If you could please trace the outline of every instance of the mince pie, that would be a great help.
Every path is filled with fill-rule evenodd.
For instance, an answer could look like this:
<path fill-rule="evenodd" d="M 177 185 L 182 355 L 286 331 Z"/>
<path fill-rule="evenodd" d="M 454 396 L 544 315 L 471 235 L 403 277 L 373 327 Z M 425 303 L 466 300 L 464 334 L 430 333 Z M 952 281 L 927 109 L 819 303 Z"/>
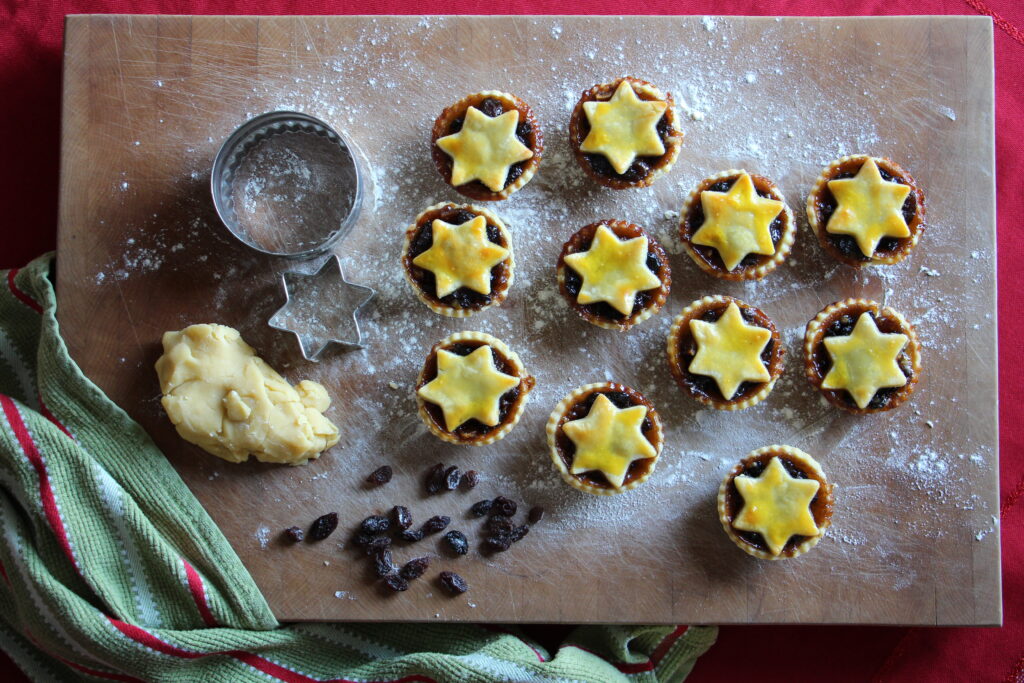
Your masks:
<path fill-rule="evenodd" d="M 717 409 L 736 410 L 751 407 L 765 398 L 772 390 L 783 369 L 784 350 L 777 327 L 763 311 L 730 296 L 708 296 L 692 303 L 675 318 L 669 334 L 667 349 L 670 369 L 681 389 L 700 402 Z"/>
<path fill-rule="evenodd" d="M 437 204 L 420 213 L 406 232 L 402 261 L 405 276 L 421 301 L 435 312 L 452 317 L 465 317 L 503 302 L 513 281 L 514 265 L 511 238 L 504 224 L 494 213 L 479 207 L 446 202 Z"/>
<path fill-rule="evenodd" d="M 731 540 L 745 552 L 759 558 L 773 560 L 795 557 L 806 552 L 818 543 L 830 525 L 833 508 L 833 486 L 829 484 L 819 464 L 809 455 L 798 449 L 782 445 L 771 445 L 754 451 L 740 461 L 726 476 L 719 489 L 718 506 L 720 521 Z"/>
<path fill-rule="evenodd" d="M 804 342 L 805 371 L 811 384 L 818 388 L 829 402 L 854 414 L 865 414 L 892 410 L 910 397 L 921 373 L 920 343 L 913 328 L 905 318 L 892 308 L 864 299 L 847 299 L 828 306 L 807 324 Z"/>
<path fill-rule="evenodd" d="M 829 165 L 817 179 L 807 199 L 806 208 L 809 222 L 824 250 L 839 261 L 855 267 L 876 264 L 894 264 L 905 258 L 916 245 L 925 228 L 924 194 L 909 174 L 892 160 L 864 155 L 854 155 L 841 158 Z"/>
<path fill-rule="evenodd" d="M 596 85 L 583 93 L 570 116 L 569 136 L 576 160 L 585 172 L 600 184 L 616 190 L 648 186 L 672 167 L 679 153 L 683 136 L 678 127 L 678 118 L 671 95 L 664 94 L 648 82 L 626 76 L 609 83 Z"/>
<path fill-rule="evenodd" d="M 487 334 L 476 332 L 460 332 L 452 335 L 438 343 L 431 349 L 416 384 L 416 391 L 420 415 L 430 430 L 441 439 L 456 444 L 485 445 L 501 439 L 513 428 L 520 418 L 535 380 L 527 374 L 518 356 L 501 341 Z"/>
<path fill-rule="evenodd" d="M 768 178 L 741 170 L 728 170 L 704 179 L 689 195 L 681 212 L 680 237 L 690 256 L 702 270 L 718 278 L 729 280 L 750 280 L 763 278 L 785 260 L 791 251 L 796 231 L 794 220 L 779 188 Z"/>
<path fill-rule="evenodd" d="M 433 160 L 442 177 L 460 193 L 474 200 L 489 201 L 505 199 L 522 187 L 532 178 L 540 162 L 543 149 L 543 137 L 537 120 L 529 106 L 515 95 L 496 91 L 486 91 L 469 95 L 442 111 L 434 123 L 431 140 Z"/>
<path fill-rule="evenodd" d="M 611 495 L 631 490 L 646 481 L 655 468 L 663 442 L 663 432 L 660 418 L 650 402 L 636 390 L 619 384 L 604 382 L 584 385 L 571 393 L 556 406 L 547 423 L 547 432 L 550 454 L 556 468 L 567 483 L 584 492 L 599 495 Z"/>
<path fill-rule="evenodd" d="M 580 228 L 564 245 L 556 266 L 560 291 L 572 308 L 583 318 L 596 326 L 624 331 L 658 312 L 666 301 L 671 285 L 671 271 L 663 248 L 639 226 L 620 220 L 603 220 Z"/>

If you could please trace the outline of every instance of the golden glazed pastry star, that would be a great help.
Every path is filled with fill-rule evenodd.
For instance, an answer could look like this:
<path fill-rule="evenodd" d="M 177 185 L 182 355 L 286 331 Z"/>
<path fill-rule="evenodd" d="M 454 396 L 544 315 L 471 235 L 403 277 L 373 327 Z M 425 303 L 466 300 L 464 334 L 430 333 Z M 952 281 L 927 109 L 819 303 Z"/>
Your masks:
<path fill-rule="evenodd" d="M 776 252 L 769 229 L 771 224 L 784 208 L 783 202 L 758 196 L 750 175 L 743 172 L 727 192 L 705 191 L 700 194 L 705 221 L 692 237 L 693 244 L 716 248 L 727 270 L 732 270 L 749 254 L 772 255 Z"/>
<path fill-rule="evenodd" d="M 437 405 L 443 410 L 447 431 L 453 431 L 470 419 L 475 419 L 488 426 L 496 426 L 500 420 L 500 399 L 508 391 L 519 385 L 521 379 L 501 372 L 494 367 L 492 349 L 485 344 L 464 357 L 443 349 L 437 352 L 437 376 L 418 390 L 419 397 Z"/>
<path fill-rule="evenodd" d="M 832 366 L 820 385 L 824 389 L 845 389 L 853 398 L 860 409 L 865 409 L 880 388 L 900 388 L 908 382 L 896 359 L 910 340 L 906 334 L 884 334 L 880 332 L 874 319 L 869 313 L 862 313 L 856 323 L 851 335 L 826 337 L 822 340 L 832 360 Z"/>
<path fill-rule="evenodd" d="M 854 177 L 828 181 L 828 187 L 839 203 L 826 224 L 826 232 L 853 236 L 863 254 L 870 258 L 874 253 L 880 240 L 885 237 L 901 238 L 910 237 L 909 228 L 902 214 L 902 206 L 911 190 L 909 186 L 884 180 L 874 160 L 869 158 Z"/>
<path fill-rule="evenodd" d="M 746 324 L 736 303 L 732 301 L 720 318 L 713 323 L 695 319 L 690 321 L 690 331 L 699 348 L 688 369 L 692 373 L 711 377 L 716 380 L 719 389 L 725 399 L 730 400 L 744 381 L 767 382 L 772 378 L 760 356 L 772 335 L 771 330 Z"/>
<path fill-rule="evenodd" d="M 435 143 L 453 159 L 451 185 L 457 186 L 476 180 L 480 181 L 493 192 L 499 192 L 504 188 L 510 165 L 532 158 L 534 153 L 514 136 L 519 119 L 519 111 L 514 109 L 492 118 L 483 113 L 475 107 L 470 106 L 466 112 L 463 126 L 458 133 L 440 138 Z"/>
<path fill-rule="evenodd" d="M 486 220 L 484 216 L 478 216 L 457 226 L 438 219 L 432 221 L 432 243 L 430 248 L 413 259 L 413 264 L 430 271 L 435 275 L 436 296 L 440 299 L 464 286 L 483 294 L 491 294 L 491 269 L 509 257 L 509 250 L 491 242 L 488 238 L 486 230 Z"/>
<path fill-rule="evenodd" d="M 745 475 L 735 476 L 734 483 L 744 502 L 742 510 L 733 522 L 734 527 L 743 531 L 760 533 L 773 555 L 778 556 L 793 535 L 814 536 L 820 533 L 809 506 L 820 488 L 820 483 L 813 479 L 796 479 L 789 474 L 778 457 L 774 457 L 758 478 Z"/>
<path fill-rule="evenodd" d="M 587 153 L 598 153 L 606 157 L 616 173 L 623 174 L 628 170 L 637 156 L 660 156 L 666 152 L 656 125 L 668 107 L 666 102 L 640 100 L 627 80 L 623 80 L 607 102 L 584 102 L 583 108 L 591 128 L 579 149 Z"/>
<path fill-rule="evenodd" d="M 633 309 L 635 297 L 638 292 L 659 288 L 662 282 L 646 265 L 649 242 L 645 235 L 622 241 L 606 225 L 601 225 L 596 230 L 590 247 L 587 251 L 566 255 L 563 261 L 581 276 L 582 283 L 577 299 L 580 304 L 606 302 L 623 315 L 629 316 Z"/>
<path fill-rule="evenodd" d="M 632 461 L 657 457 L 657 450 L 642 433 L 642 425 L 648 410 L 643 404 L 619 410 L 604 394 L 598 394 L 586 418 L 566 422 L 562 429 L 577 447 L 570 470 L 573 475 L 591 471 L 600 471 L 613 487 L 621 488 Z"/>

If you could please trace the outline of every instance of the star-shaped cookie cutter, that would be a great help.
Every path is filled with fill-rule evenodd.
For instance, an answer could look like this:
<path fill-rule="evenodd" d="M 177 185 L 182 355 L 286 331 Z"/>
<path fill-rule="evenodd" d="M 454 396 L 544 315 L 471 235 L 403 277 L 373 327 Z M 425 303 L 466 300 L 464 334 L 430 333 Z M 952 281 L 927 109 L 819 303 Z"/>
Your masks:
<path fill-rule="evenodd" d="M 333 344 L 349 350 L 364 348 L 356 313 L 377 294 L 373 288 L 346 281 L 338 255 L 332 255 L 312 274 L 295 271 L 285 271 L 280 274 L 286 300 L 285 304 L 272 315 L 268 322 L 269 327 L 292 334 L 297 338 L 303 357 L 311 362 L 318 362 L 323 351 Z"/>

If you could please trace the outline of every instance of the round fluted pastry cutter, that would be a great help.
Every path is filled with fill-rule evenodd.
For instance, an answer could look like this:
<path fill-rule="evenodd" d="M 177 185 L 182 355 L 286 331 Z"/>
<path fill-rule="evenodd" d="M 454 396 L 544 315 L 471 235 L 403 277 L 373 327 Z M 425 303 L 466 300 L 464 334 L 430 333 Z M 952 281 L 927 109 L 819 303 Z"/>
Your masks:
<path fill-rule="evenodd" d="M 211 191 L 216 212 L 231 234 L 241 242 L 261 254 L 308 261 L 330 251 L 353 228 L 360 214 L 365 184 L 359 151 L 346 137 L 321 120 L 301 112 L 277 111 L 260 115 L 242 124 L 225 140 L 215 158 L 211 175 Z M 287 303 L 268 320 L 270 327 L 295 334 L 305 359 L 317 362 L 325 349 L 333 344 L 349 349 L 363 346 L 356 312 L 374 296 L 374 289 L 345 280 L 338 255 L 332 255 L 312 274 L 297 270 L 283 272 L 280 277 Z"/>

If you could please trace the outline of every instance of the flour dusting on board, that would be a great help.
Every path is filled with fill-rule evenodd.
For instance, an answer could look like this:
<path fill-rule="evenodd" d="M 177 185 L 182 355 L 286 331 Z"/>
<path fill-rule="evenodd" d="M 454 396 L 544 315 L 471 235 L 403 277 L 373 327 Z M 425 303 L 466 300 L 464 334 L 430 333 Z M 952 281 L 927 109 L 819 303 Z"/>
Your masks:
<path fill-rule="evenodd" d="M 337 249 L 349 280 L 374 286 L 379 295 L 360 319 L 370 348 L 296 368 L 296 378 L 310 376 L 325 385 L 336 401 L 329 414 L 342 428 L 342 442 L 314 465 L 321 473 L 303 480 L 309 505 L 329 506 L 354 477 L 388 461 L 399 476 L 416 477 L 437 459 L 479 469 L 485 476 L 477 495 L 450 499 L 450 508 L 498 493 L 548 510 L 536 532 L 525 541 L 593 557 L 658 525 L 668 525 L 715 552 L 738 552 L 723 545 L 712 502 L 722 475 L 753 448 L 777 442 L 798 446 L 816 456 L 837 486 L 834 525 L 812 556 L 840 574 L 855 553 L 887 590 L 904 590 L 920 579 L 906 559 L 928 545 L 920 540 L 956 533 L 981 543 L 995 529 L 994 513 L 968 482 L 992 479 L 993 452 L 970 434 L 961 436 L 968 450 L 953 453 L 943 446 L 961 426 L 936 416 L 967 397 L 961 366 L 950 361 L 965 348 L 975 298 L 941 294 L 964 289 L 992 268 L 993 255 L 985 245 L 961 259 L 963 229 L 939 197 L 928 197 L 928 227 L 916 252 L 896 266 L 855 271 L 827 259 L 807 227 L 802 202 L 821 168 L 837 157 L 858 152 L 893 157 L 912 173 L 927 192 L 934 169 L 923 166 L 916 148 L 898 144 L 900 128 L 923 129 L 921 144 L 943 145 L 943 134 L 962 124 L 940 92 L 911 92 L 894 111 L 875 111 L 876 94 L 900 86 L 900 65 L 869 66 L 870 60 L 814 61 L 788 55 L 780 24 L 766 21 L 758 41 L 738 41 L 726 17 L 696 19 L 699 31 L 664 55 L 630 36 L 609 34 L 599 50 L 559 23 L 538 20 L 538 36 L 572 47 L 568 60 L 547 64 L 543 50 L 534 53 L 551 75 L 540 81 L 523 78 L 517 65 L 505 66 L 503 78 L 481 82 L 473 74 L 440 76 L 414 57 L 413 43 L 428 53 L 447 44 L 453 59 L 476 59 L 471 47 L 450 39 L 445 18 L 370 21 L 346 44 L 317 48 L 314 68 L 267 67 L 245 90 L 245 105 L 208 124 L 211 144 L 249 116 L 275 109 L 306 111 L 347 132 L 369 159 L 372 185 L 360 223 Z M 442 182 L 429 158 L 429 129 L 441 109 L 468 92 L 494 88 L 516 93 L 533 107 L 544 131 L 545 149 L 537 177 L 510 199 L 490 206 L 511 229 L 517 272 L 507 305 L 461 321 L 439 317 L 418 302 L 402 276 L 399 260 L 404 229 L 422 209 L 440 200 L 465 201 Z M 865 417 L 848 416 L 820 400 L 802 375 L 802 334 L 807 321 L 829 302 L 849 295 L 877 299 L 906 314 L 924 343 L 924 379 L 909 403 L 891 413 Z M 664 343 L 673 316 L 691 301 L 715 292 L 736 296 L 765 310 L 781 329 L 786 349 L 786 371 L 767 400 L 741 413 L 709 411 L 679 393 L 666 369 Z M 666 446 L 650 481 L 626 494 L 604 499 L 579 493 L 562 482 L 549 461 L 543 426 L 554 404 L 581 383 L 608 379 L 630 384 L 650 397 L 666 424 Z M 417 416 L 411 388 L 430 345 L 460 329 L 497 335 L 517 352 L 538 382 L 521 423 L 501 443 L 479 449 L 455 448 L 433 439 Z M 767 175 L 782 188 L 800 230 L 790 259 L 760 283 L 726 283 L 705 275 L 687 258 L 676 236 L 680 205 L 701 178 L 731 167 Z M 683 148 L 675 169 L 648 189 L 617 192 L 601 189 L 580 171 L 569 150 L 565 125 L 576 99 L 585 88 L 626 74 L 643 78 L 672 93 L 682 116 Z M 598 329 L 579 320 L 557 293 L 553 267 L 562 244 L 578 227 L 607 216 L 640 224 L 672 254 L 673 291 L 664 311 L 625 334 Z M 127 228 L 123 255 L 95 274 L 96 284 L 144 276 L 156 269 L 197 267 L 197 262 L 164 262 L 180 243 L 222 281 L 258 272 L 213 257 L 223 230 L 198 203 L 194 223 L 169 226 L 154 216 Z M 909 510 L 935 512 L 946 506 L 979 511 L 977 528 L 948 529 L 901 521 Z M 183 176 L 206 173 L 214 143 L 188 153 Z M 820 103 L 819 79 L 848 80 L 846 95 Z M 651 563 L 678 563 L 679 550 L 661 545 L 645 549 Z M 239 302 L 213 296 L 206 314 L 213 321 Z M 259 349 L 263 356 L 286 356 L 290 338 L 262 336 L 278 349 Z M 116 179 L 118 197 L 137 190 L 136 179 Z M 254 303 L 253 329 L 274 306 Z M 504 567 L 516 563 L 517 549 L 490 561 Z M 359 92 L 387 98 L 388 112 Z M 254 177 L 245 197 L 266 191 Z M 265 548 L 268 530 L 261 526 L 255 537 Z M 320 261 L 291 266 L 311 273 Z M 358 588 L 334 594 L 354 601 Z M 148 232 L 145 248 L 129 240 Z M 934 390 L 947 371 L 956 379 Z M 821 29 L 807 24 L 807 41 Z"/>

